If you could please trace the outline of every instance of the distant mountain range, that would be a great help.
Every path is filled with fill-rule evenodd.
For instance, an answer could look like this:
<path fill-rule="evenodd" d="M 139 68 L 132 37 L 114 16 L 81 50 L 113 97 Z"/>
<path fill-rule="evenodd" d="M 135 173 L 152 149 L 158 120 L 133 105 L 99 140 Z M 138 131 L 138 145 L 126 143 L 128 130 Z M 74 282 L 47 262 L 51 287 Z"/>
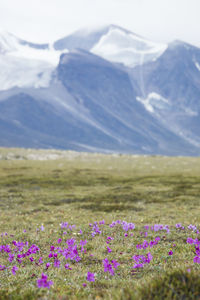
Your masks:
<path fill-rule="evenodd" d="M 67 149 L 80 151 L 170 155 L 200 155 L 200 49 L 180 41 L 175 41 L 169 44 L 161 44 L 150 41 L 118 26 L 112 25 L 90 30 L 81 30 L 59 40 L 52 44 L 45 44 L 39 45 L 22 40 L 7 32 L 0 30 L 0 146 L 11 147 L 52 148 Z"/>

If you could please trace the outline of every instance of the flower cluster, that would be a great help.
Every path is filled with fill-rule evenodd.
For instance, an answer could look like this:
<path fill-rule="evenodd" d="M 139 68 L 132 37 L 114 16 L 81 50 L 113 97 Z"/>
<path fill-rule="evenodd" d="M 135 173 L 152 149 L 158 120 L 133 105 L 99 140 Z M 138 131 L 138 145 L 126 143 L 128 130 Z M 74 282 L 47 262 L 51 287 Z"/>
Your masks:
<path fill-rule="evenodd" d="M 145 249 L 149 247 L 151 248 L 152 247 L 156 245 L 157 245 L 160 240 L 160 237 L 156 237 L 155 240 L 153 240 L 149 242 L 148 243 L 145 239 L 142 244 L 137 244 L 136 247 L 138 249 Z"/>
<path fill-rule="evenodd" d="M 196 263 L 200 264 L 200 240 L 197 239 L 199 238 L 193 239 L 189 237 L 189 239 L 188 237 L 186 242 L 188 242 L 186 243 L 193 245 L 191 244 L 195 245 L 195 252 L 196 256 L 194 257 L 193 262 Z M 189 229 L 191 229 L 190 227 Z"/>
<path fill-rule="evenodd" d="M 110 263 L 109 260 L 106 258 L 103 260 L 104 272 L 109 272 L 113 277 L 115 273 L 115 269 L 117 269 L 120 264 L 115 260 L 112 260 Z"/>
<path fill-rule="evenodd" d="M 37 288 L 50 288 L 53 284 L 52 280 L 48 280 L 48 275 L 50 276 L 59 269 L 62 272 L 71 273 L 75 270 L 77 266 L 81 269 L 85 262 L 93 263 L 95 260 L 94 266 L 92 266 L 93 273 L 87 270 L 83 275 L 87 282 L 81 284 L 84 288 L 92 282 L 96 281 L 101 277 L 113 276 L 120 274 L 120 269 L 125 268 L 127 261 L 131 261 L 131 272 L 143 272 L 148 269 L 148 265 L 156 263 L 157 247 L 166 241 L 166 235 L 163 236 L 161 231 L 170 232 L 169 226 L 160 224 L 148 225 L 144 225 L 145 233 L 135 230 L 135 223 L 118 220 L 108 224 L 103 220 L 102 221 L 91 223 L 85 232 L 77 230 L 78 234 L 73 231 L 76 227 L 66 222 L 61 223 L 59 231 L 53 239 L 48 244 L 44 246 L 39 241 L 37 246 L 34 241 L 31 245 L 31 238 L 26 238 L 28 234 L 26 230 L 21 241 L 13 240 L 13 236 L 6 233 L 1 234 L 1 238 L 3 242 L 0 246 L 0 255 L 4 259 L 0 266 L 0 271 L 4 272 L 10 276 L 18 276 L 24 268 L 32 266 L 34 270 L 34 277 L 36 272 L 41 276 L 37 281 Z M 185 246 L 195 254 L 191 256 L 191 263 L 200 264 L 200 247 L 199 232 L 196 226 L 191 224 L 185 227 L 180 223 L 175 225 L 174 231 L 184 234 L 189 233 L 191 237 L 187 237 Z M 95 257 L 95 253 L 92 254 L 90 251 L 96 243 L 96 241 L 102 243 L 101 247 L 102 251 L 101 255 L 103 255 L 100 261 L 101 267 L 98 271 L 94 269 L 99 258 Z M 165 246 L 165 253 L 172 257 L 166 259 L 172 262 L 176 255 L 176 244 L 170 242 L 167 247 Z M 126 260 L 123 262 L 123 253 L 115 244 L 120 243 L 126 247 L 127 240 L 131 246 L 126 253 Z M 42 227 L 39 232 L 34 233 L 43 237 L 48 233 L 48 227 Z M 81 237 L 73 237 L 81 233 Z"/>
<path fill-rule="evenodd" d="M 133 267 L 134 268 L 143 268 L 145 264 L 149 264 L 153 258 L 153 257 L 149 251 L 146 256 L 142 255 L 135 255 L 131 258 L 133 259 L 135 263 Z"/>
<path fill-rule="evenodd" d="M 51 285 L 53 285 L 53 281 L 49 280 L 51 281 L 46 280 L 48 279 L 48 276 L 43 273 L 42 272 L 41 278 L 37 280 L 37 284 L 38 288 L 50 288 Z"/>

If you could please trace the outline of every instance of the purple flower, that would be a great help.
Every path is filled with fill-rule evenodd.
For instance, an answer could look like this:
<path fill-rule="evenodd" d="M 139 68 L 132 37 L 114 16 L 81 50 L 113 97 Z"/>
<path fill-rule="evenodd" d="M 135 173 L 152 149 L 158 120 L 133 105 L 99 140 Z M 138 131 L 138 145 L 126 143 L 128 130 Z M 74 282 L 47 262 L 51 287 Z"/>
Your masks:
<path fill-rule="evenodd" d="M 89 281 L 94 282 L 95 280 L 95 278 L 94 273 L 88 272 L 87 275 L 86 279 Z"/>
<path fill-rule="evenodd" d="M 49 268 L 51 264 L 49 262 L 47 263 L 46 264 L 46 270 L 48 270 L 48 268 Z"/>
<path fill-rule="evenodd" d="M 81 260 L 81 257 L 77 255 L 74 259 L 77 263 L 78 262 Z"/>
<path fill-rule="evenodd" d="M 171 249 L 168 253 L 168 255 L 172 256 L 173 255 L 173 251 Z"/>
<path fill-rule="evenodd" d="M 108 253 L 112 252 L 112 249 L 108 247 L 107 246 L 107 251 Z"/>
<path fill-rule="evenodd" d="M 50 247 L 50 251 L 54 251 L 55 247 L 53 245 L 51 246 Z"/>
<path fill-rule="evenodd" d="M 9 259 L 8 257 L 9 262 L 12 262 L 14 259 L 14 254 L 10 254 L 9 252 Z"/>
<path fill-rule="evenodd" d="M 189 237 L 189 239 L 188 237 L 186 242 L 189 244 L 193 244 L 193 242 L 194 242 L 192 238 Z"/>
<path fill-rule="evenodd" d="M 110 264 L 108 259 L 106 257 L 103 261 L 104 268 L 104 272 L 109 272 L 113 277 L 114 273 L 114 270 L 112 264 Z"/>
<path fill-rule="evenodd" d="M 68 227 L 71 231 L 77 226 L 74 225 L 69 225 Z"/>
<path fill-rule="evenodd" d="M 181 223 L 177 223 L 176 226 L 176 228 L 180 229 L 184 229 L 184 225 L 183 227 Z"/>
<path fill-rule="evenodd" d="M 63 229 L 68 227 L 68 223 L 66 222 L 64 222 L 60 224 L 62 230 Z"/>
<path fill-rule="evenodd" d="M 17 270 L 18 270 L 18 267 L 17 266 L 13 266 L 12 270 L 11 271 L 13 275 L 15 275 Z"/>
<path fill-rule="evenodd" d="M 42 273 L 41 277 L 42 278 L 37 280 L 37 284 L 38 288 L 51 288 L 49 287 L 54 284 L 53 283 L 52 281 L 47 281 L 48 277 L 48 276 L 43 273 Z"/>
<path fill-rule="evenodd" d="M 38 261 L 40 263 L 38 264 L 43 264 L 43 258 L 41 256 Z"/>
<path fill-rule="evenodd" d="M 195 256 L 193 260 L 194 263 L 196 263 L 200 264 L 200 257 L 199 256 Z"/>
<path fill-rule="evenodd" d="M 100 222 L 99 220 L 99 225 L 104 225 L 105 224 L 105 220 L 101 220 Z"/>
<path fill-rule="evenodd" d="M 64 266 L 66 270 L 71 270 L 73 269 L 69 267 L 69 264 L 65 264 L 65 266 Z"/>
<path fill-rule="evenodd" d="M 97 224 L 97 222 L 94 222 L 94 225 L 92 226 L 93 230 L 91 234 L 93 238 L 96 234 L 101 234 L 101 231 Z"/>
<path fill-rule="evenodd" d="M 60 260 L 56 259 L 54 262 L 54 267 L 59 268 L 60 266 Z"/>
<path fill-rule="evenodd" d="M 122 227 L 124 231 L 132 230 L 135 229 L 135 224 L 131 223 L 128 223 L 125 221 L 122 222 Z"/>
<path fill-rule="evenodd" d="M 149 264 L 153 258 L 153 257 L 150 252 L 146 254 L 148 255 L 147 256 L 145 260 L 146 261 L 144 262 Z"/>
<path fill-rule="evenodd" d="M 59 244 L 63 241 L 62 240 L 60 237 L 57 241 L 58 245 Z"/>
<path fill-rule="evenodd" d="M 4 265 L 0 265 L 0 271 L 2 271 L 6 269 L 6 266 Z"/>
<path fill-rule="evenodd" d="M 149 264 L 153 258 L 153 257 L 149 251 L 146 256 L 142 255 L 135 255 L 131 258 L 135 261 L 136 265 L 135 263 L 134 268 L 136 268 L 143 267 L 145 263 L 146 265 L 147 263 Z M 141 265 L 143 266 L 140 266 Z"/>
<path fill-rule="evenodd" d="M 75 244 L 76 240 L 72 238 L 73 239 L 69 239 L 65 242 L 69 245 L 67 246 L 73 246 Z"/>
<path fill-rule="evenodd" d="M 112 260 L 111 263 L 112 263 L 114 268 L 117 269 L 119 265 L 120 267 L 120 265 L 116 260 Z"/>
<path fill-rule="evenodd" d="M 80 242 L 80 246 L 82 246 L 86 245 L 88 241 L 86 240 L 81 240 Z"/>
<path fill-rule="evenodd" d="M 198 228 L 194 225 L 190 224 L 188 227 L 188 229 L 191 229 L 192 231 L 196 231 L 197 229 Z"/>
<path fill-rule="evenodd" d="M 82 286 L 85 287 L 88 285 L 85 283 L 83 283 Z"/>
<path fill-rule="evenodd" d="M 113 238 L 109 236 L 108 235 L 106 242 L 108 244 L 112 241 L 110 240 L 114 240 L 114 238 Z"/>
<path fill-rule="evenodd" d="M 86 253 L 86 249 L 85 251 L 84 247 L 87 243 L 89 241 L 85 240 L 81 240 L 80 243 L 81 248 L 81 252 L 82 252 Z"/>
<path fill-rule="evenodd" d="M 149 244 L 145 239 L 142 245 L 143 247 L 143 249 L 146 249 L 149 245 Z"/>
<path fill-rule="evenodd" d="M 144 264 L 140 263 L 141 264 L 136 264 L 132 267 L 135 268 L 143 268 Z"/>

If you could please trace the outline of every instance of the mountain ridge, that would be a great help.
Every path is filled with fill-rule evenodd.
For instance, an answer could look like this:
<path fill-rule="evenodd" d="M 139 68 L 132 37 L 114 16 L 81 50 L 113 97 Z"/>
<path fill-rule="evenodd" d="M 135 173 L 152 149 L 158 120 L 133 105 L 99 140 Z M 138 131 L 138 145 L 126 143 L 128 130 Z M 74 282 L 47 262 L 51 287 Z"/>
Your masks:
<path fill-rule="evenodd" d="M 55 50 L 55 44 L 43 44 L 39 45 L 21 40 L 11 35 L 10 51 L 0 51 L 0 65 L 2 72 L 0 72 L 0 145 L 16 146 L 40 148 L 56 148 L 83 151 L 115 152 L 126 153 L 172 155 L 200 155 L 199 113 L 200 114 L 199 90 L 200 76 L 200 49 L 181 41 L 175 41 L 167 45 L 152 42 L 118 26 L 110 25 L 98 31 L 80 31 L 60 40 L 63 48 Z M 0 32 L 0 50 L 2 44 Z M 13 39 L 18 39 L 16 43 L 12 43 Z M 70 47 L 66 48 L 67 42 Z"/>

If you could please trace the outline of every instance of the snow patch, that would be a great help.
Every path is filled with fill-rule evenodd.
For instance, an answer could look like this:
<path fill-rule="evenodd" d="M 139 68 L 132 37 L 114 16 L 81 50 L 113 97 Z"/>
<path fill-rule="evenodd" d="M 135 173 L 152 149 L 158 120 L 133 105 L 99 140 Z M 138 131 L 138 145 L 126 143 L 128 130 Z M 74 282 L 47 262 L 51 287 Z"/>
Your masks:
<path fill-rule="evenodd" d="M 51 75 L 55 67 L 46 62 L 38 60 L 30 60 L 26 58 L 16 58 L 18 57 L 8 55 L 4 56 L 0 55 L 0 90 L 7 90 L 16 87 L 32 87 L 36 88 L 43 87 L 47 87 L 51 79 Z"/>
<path fill-rule="evenodd" d="M 147 98 L 137 97 L 136 96 L 136 100 L 142 103 L 146 109 L 147 110 L 152 113 L 154 113 L 156 108 L 162 109 L 163 108 L 167 105 L 167 106 L 170 105 L 169 100 L 168 100 L 160 95 L 154 92 L 153 92 L 149 94 L 148 94 Z"/>
<path fill-rule="evenodd" d="M 196 69 L 197 68 L 200 72 L 200 64 L 197 62 L 195 62 Z"/>
<path fill-rule="evenodd" d="M 48 87 L 52 77 L 52 73 L 58 64 L 61 53 L 61 51 L 56 51 L 51 45 L 46 49 L 40 49 L 32 47 L 28 44 L 23 44 L 20 39 L 19 39 L 13 35 L 2 30 L 0 30 L 0 90 L 7 90 L 16 87 L 23 88 L 31 87 L 38 88 L 43 87 Z"/>
<path fill-rule="evenodd" d="M 15 51 L 17 50 L 18 40 L 15 36 L 1 29 L 0 30 L 0 54 L 3 54 L 9 52 Z"/>
<path fill-rule="evenodd" d="M 132 67 L 140 63 L 142 54 L 144 57 L 144 62 L 154 60 L 160 56 L 166 49 L 168 45 L 162 44 L 154 43 L 136 35 L 132 33 L 128 32 L 116 27 L 111 26 L 108 32 L 102 36 L 98 43 L 91 49 L 91 52 L 111 61 L 116 62 L 122 63 L 127 66 L 131 66 Z"/>

